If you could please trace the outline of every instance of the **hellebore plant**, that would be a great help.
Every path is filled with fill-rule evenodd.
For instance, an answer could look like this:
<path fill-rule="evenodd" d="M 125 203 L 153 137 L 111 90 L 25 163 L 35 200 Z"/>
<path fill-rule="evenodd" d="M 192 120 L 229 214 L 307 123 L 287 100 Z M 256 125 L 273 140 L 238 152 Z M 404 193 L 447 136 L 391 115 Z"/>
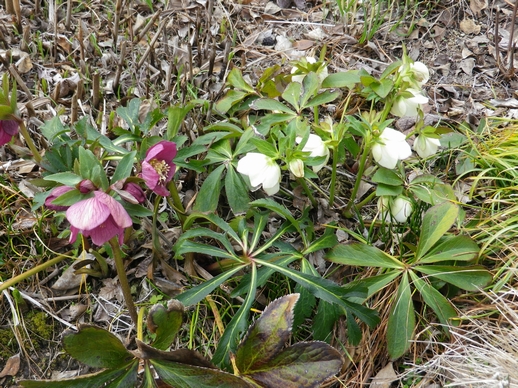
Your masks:
<path fill-rule="evenodd" d="M 392 114 L 399 117 L 415 117 L 418 115 L 418 111 L 421 110 L 423 104 L 425 104 L 428 102 L 428 98 L 423 95 L 421 91 L 414 89 L 407 89 L 404 93 L 397 96 L 390 112 Z"/>
<path fill-rule="evenodd" d="M 238 161 L 237 171 L 249 177 L 253 192 L 262 186 L 263 190 L 270 196 L 276 194 L 279 190 L 280 186 L 281 172 L 279 165 L 275 161 L 275 160 L 261 153 L 249 152 L 243 158 Z"/>
<path fill-rule="evenodd" d="M 328 75 L 328 71 L 327 66 L 323 61 L 318 61 L 313 57 L 306 57 L 296 62 L 294 67 L 291 70 L 292 77 L 292 81 L 302 83 L 306 74 L 312 71 L 316 73 L 319 81 L 321 84 Z"/>

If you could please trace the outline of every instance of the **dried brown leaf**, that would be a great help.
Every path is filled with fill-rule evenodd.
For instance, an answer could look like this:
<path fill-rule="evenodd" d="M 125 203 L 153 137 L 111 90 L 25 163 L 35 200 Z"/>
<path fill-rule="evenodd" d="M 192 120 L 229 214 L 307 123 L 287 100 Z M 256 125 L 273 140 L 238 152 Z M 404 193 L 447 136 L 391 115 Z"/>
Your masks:
<path fill-rule="evenodd" d="M 3 369 L 0 373 L 0 378 L 2 378 L 6 376 L 15 376 L 18 372 L 20 368 L 20 356 L 21 355 L 17 354 L 13 356 L 12 356 L 7 360 L 6 364 Z"/>

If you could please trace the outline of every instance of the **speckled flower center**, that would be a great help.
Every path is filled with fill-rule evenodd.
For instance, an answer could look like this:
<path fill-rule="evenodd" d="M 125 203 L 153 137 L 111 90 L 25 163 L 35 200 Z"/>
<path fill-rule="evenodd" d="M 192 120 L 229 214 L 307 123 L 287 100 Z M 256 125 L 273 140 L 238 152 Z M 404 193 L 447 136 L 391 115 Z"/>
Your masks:
<path fill-rule="evenodd" d="M 170 168 L 170 165 L 168 164 L 163 160 L 152 159 L 153 160 L 149 161 L 151 165 L 159 175 L 159 182 L 164 183 L 166 182 Z"/>

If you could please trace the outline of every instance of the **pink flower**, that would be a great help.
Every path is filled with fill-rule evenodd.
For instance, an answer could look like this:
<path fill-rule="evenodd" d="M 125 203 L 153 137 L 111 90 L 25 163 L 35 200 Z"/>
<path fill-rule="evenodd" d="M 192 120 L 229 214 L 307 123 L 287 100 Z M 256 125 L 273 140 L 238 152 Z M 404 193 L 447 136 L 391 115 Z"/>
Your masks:
<path fill-rule="evenodd" d="M 11 140 L 18 132 L 19 125 L 18 124 L 15 120 L 0 120 L 0 146 L 2 146 L 10 142 Z"/>
<path fill-rule="evenodd" d="M 108 194 L 101 191 L 93 191 L 94 196 L 90 198 L 80 201 L 69 207 L 66 212 L 66 216 L 71 225 L 71 231 L 70 242 L 73 243 L 76 239 L 78 233 L 82 233 L 86 237 L 90 236 L 94 244 L 100 246 L 114 237 L 118 235 L 122 245 L 124 229 L 132 225 L 132 221 L 130 216 L 121 204 Z"/>
<path fill-rule="evenodd" d="M 128 202 L 134 204 L 141 204 L 145 202 L 146 198 L 145 194 L 142 188 L 137 184 L 133 182 L 129 182 L 124 184 L 122 190 L 117 190 L 117 191 L 121 197 Z"/>
<path fill-rule="evenodd" d="M 45 206 L 51 210 L 60 211 L 66 210 L 70 206 L 56 205 L 52 202 L 60 196 L 74 189 L 73 187 L 65 186 L 58 186 L 53 189 L 50 194 L 46 199 L 45 202 Z"/>
<path fill-rule="evenodd" d="M 141 175 L 148 187 L 157 194 L 163 196 L 171 195 L 166 187 L 166 186 L 172 179 L 174 175 L 176 167 L 173 160 L 176 155 L 176 145 L 174 142 L 166 141 L 160 141 L 160 142 L 149 148 L 142 164 L 142 171 Z"/>

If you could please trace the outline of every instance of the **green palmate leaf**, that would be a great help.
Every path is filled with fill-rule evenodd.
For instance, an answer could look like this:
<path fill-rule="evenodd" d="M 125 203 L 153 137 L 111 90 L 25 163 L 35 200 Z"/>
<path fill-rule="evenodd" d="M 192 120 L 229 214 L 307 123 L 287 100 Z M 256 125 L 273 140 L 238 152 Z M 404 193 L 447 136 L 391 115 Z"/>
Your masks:
<path fill-rule="evenodd" d="M 248 292 L 244 302 L 231 320 L 222 336 L 212 359 L 212 362 L 217 365 L 224 365 L 228 364 L 230 353 L 235 353 L 240 334 L 246 330 L 246 325 L 247 319 L 251 306 L 255 299 L 255 295 L 257 284 L 257 276 L 256 265 L 252 262 L 251 269 L 251 277 Z"/>
<path fill-rule="evenodd" d="M 337 99 L 341 94 L 339 91 L 323 91 L 325 92 L 320 93 L 308 102 L 304 104 L 304 108 L 309 108 L 326 104 L 333 101 Z"/>
<path fill-rule="evenodd" d="M 182 293 L 175 298 L 185 305 L 188 306 L 198 303 L 214 290 L 214 289 L 218 287 L 224 282 L 238 272 L 248 266 L 248 264 L 235 267 L 222 273 L 215 277 L 210 280 L 206 281 L 201 284 Z"/>
<path fill-rule="evenodd" d="M 111 179 L 112 184 L 113 184 L 130 176 L 132 172 L 134 166 L 135 158 L 137 151 L 132 151 L 123 156 L 123 157 L 119 162 Z"/>
<path fill-rule="evenodd" d="M 172 140 L 178 133 L 180 128 L 184 121 L 186 116 L 193 108 L 197 106 L 198 101 L 194 101 L 182 106 L 178 105 L 169 107 L 167 111 L 168 122 L 167 129 L 167 139 Z"/>
<path fill-rule="evenodd" d="M 282 217 L 289 221 L 296 229 L 300 234 L 301 232 L 299 222 L 296 220 L 288 209 L 271 199 L 260 199 L 250 203 L 250 207 L 263 207 L 270 210 L 275 212 Z"/>
<path fill-rule="evenodd" d="M 412 270 L 410 274 L 414 285 L 420 293 L 425 303 L 432 308 L 437 315 L 441 323 L 446 326 L 452 325 L 458 325 L 459 321 L 452 321 L 451 319 L 456 317 L 457 315 L 456 311 L 452 304 L 436 289 L 426 281 L 418 277 Z"/>
<path fill-rule="evenodd" d="M 287 86 L 282 94 L 282 98 L 292 106 L 297 112 L 300 111 L 300 107 L 299 100 L 301 99 L 302 89 L 302 85 L 298 82 L 291 82 Z M 292 112 L 290 108 L 284 107 L 284 110 L 279 108 L 271 109 L 267 109 L 272 111 L 277 110 L 288 113 Z M 284 106 L 284 104 L 280 103 L 279 104 Z M 272 101 L 277 101 L 276 99 Z"/>
<path fill-rule="evenodd" d="M 244 213 L 248 210 L 250 200 L 249 199 L 248 190 L 247 186 L 242 177 L 238 174 L 233 166 L 230 163 L 227 167 L 227 172 L 225 178 L 225 191 L 227 198 L 229 204 L 231 208 L 233 213 L 236 215 Z"/>
<path fill-rule="evenodd" d="M 227 83 L 235 88 L 237 88 L 246 91 L 250 93 L 254 93 L 255 89 L 245 81 L 239 68 L 235 67 L 229 72 L 227 79 Z"/>
<path fill-rule="evenodd" d="M 268 141 L 256 138 L 250 138 L 250 143 L 254 145 L 257 149 L 257 151 L 267 156 L 272 158 L 276 158 L 278 154 L 278 152 L 274 146 L 270 143 Z"/>
<path fill-rule="evenodd" d="M 319 82 L 318 77 L 315 72 L 309 72 L 303 79 L 302 86 L 303 84 L 303 92 L 301 96 L 299 93 L 300 102 L 300 106 L 303 110 L 303 108 L 307 107 L 306 102 L 311 98 L 318 92 L 319 86 Z"/>
<path fill-rule="evenodd" d="M 152 344 L 153 347 L 157 349 L 164 350 L 170 346 L 176 337 L 178 331 L 181 327 L 183 320 L 184 306 L 176 300 L 168 300 L 167 308 L 160 304 L 154 305 L 150 310 L 147 319 L 147 326 L 150 332 L 155 334 L 155 338 Z"/>
<path fill-rule="evenodd" d="M 293 326 L 298 329 L 302 323 L 313 314 L 317 301 L 316 297 L 307 289 L 298 284 L 295 287 L 295 292 L 300 294 L 299 300 L 297 304 L 295 305 Z M 303 273 L 310 274 L 316 276 L 320 275 L 313 266 L 305 257 L 300 260 L 300 271 Z"/>
<path fill-rule="evenodd" d="M 250 104 L 250 108 L 255 110 L 259 110 L 278 111 L 282 112 L 296 116 L 296 112 L 295 112 L 282 103 L 276 100 L 267 98 L 261 98 L 256 100 Z M 289 85 L 296 84 L 298 85 L 300 90 L 300 83 L 293 83 Z"/>
<path fill-rule="evenodd" d="M 325 380 L 339 372 L 343 364 L 343 360 L 340 353 L 335 349 L 326 343 L 322 342 L 300 342 L 286 349 L 259 370 L 252 371 L 244 375 L 244 377 L 259 383 L 261 387 L 293 387 L 302 388 L 317 387 Z"/>
<path fill-rule="evenodd" d="M 80 376 L 73 379 L 66 379 L 57 381 L 49 380 L 45 380 L 41 381 L 35 380 L 30 381 L 26 380 L 18 381 L 18 386 L 25 388 L 95 388 L 104 387 L 106 384 L 122 375 L 129 370 L 133 370 L 138 365 L 138 361 L 136 360 L 127 365 L 123 368 L 115 369 L 110 369 L 95 373 Z"/>
<path fill-rule="evenodd" d="M 294 307 L 299 298 L 299 294 L 291 294 L 277 299 L 270 303 L 253 325 L 249 329 L 247 335 L 239 346 L 236 355 L 236 365 L 241 374 L 246 374 L 251 371 L 261 369 L 278 355 L 290 337 L 293 323 L 293 313 Z"/>
<path fill-rule="evenodd" d="M 412 301 L 412 295 L 407 272 L 405 272 L 402 278 L 394 300 L 391 307 L 387 327 L 387 337 L 388 351 L 392 359 L 399 358 L 408 350 L 415 326 L 415 316 L 414 307 Z"/>
<path fill-rule="evenodd" d="M 63 337 L 63 347 L 68 354 L 77 360 L 91 367 L 98 368 L 119 368 L 129 363 L 134 357 L 124 346 L 120 340 L 113 334 L 99 327 L 88 325 L 81 325 L 78 332 L 66 331 Z"/>
<path fill-rule="evenodd" d="M 130 216 L 140 218 L 153 216 L 153 212 L 150 210 L 138 204 L 131 204 L 127 202 L 124 202 L 123 205 L 125 209 L 126 209 Z"/>
<path fill-rule="evenodd" d="M 457 235 L 459 236 L 448 236 L 442 239 L 423 257 L 416 262 L 420 264 L 444 261 L 467 261 L 475 259 L 478 255 L 480 249 L 476 243 L 468 236 Z"/>
<path fill-rule="evenodd" d="M 425 214 L 422 221 L 421 232 L 416 254 L 416 258 L 418 259 L 424 256 L 435 243 L 448 231 L 455 221 L 459 212 L 459 207 L 451 202 L 444 202 L 429 209 Z"/>
<path fill-rule="evenodd" d="M 345 299 L 348 298 L 364 298 L 366 293 L 359 290 L 349 290 L 336 284 L 329 280 L 306 274 L 268 262 L 256 258 L 255 262 L 264 266 L 273 268 L 278 272 L 290 278 L 304 287 L 310 290 L 315 296 L 328 302 L 336 304 L 342 308 L 350 311 L 368 325 L 373 327 L 380 322 L 376 312 L 358 304 Z"/>
<path fill-rule="evenodd" d="M 183 239 L 175 245 L 177 250 L 177 254 L 184 254 L 190 252 L 194 252 L 210 256 L 219 258 L 235 260 L 237 262 L 239 262 L 236 256 L 224 250 L 214 246 L 195 242 Z M 220 235 L 221 239 L 225 236 Z"/>
<path fill-rule="evenodd" d="M 165 383 L 176 388 L 211 388 L 215 387 L 226 388 L 250 388 L 249 384 L 239 377 L 222 371 L 217 369 L 206 368 L 193 366 L 175 362 L 160 360 L 152 360 L 150 361 L 159 377 Z"/>
<path fill-rule="evenodd" d="M 218 101 L 215 106 L 216 110 L 223 114 L 227 113 L 234 105 L 242 100 L 250 94 L 244 91 L 236 90 L 229 90 L 225 95 L 225 96 Z"/>
<path fill-rule="evenodd" d="M 225 169 L 225 165 L 223 164 L 219 166 L 209 174 L 203 183 L 197 196 L 195 204 L 193 208 L 195 211 L 204 212 L 214 212 L 216 209 L 219 202 L 219 198 L 223 182 L 222 175 Z"/>
<path fill-rule="evenodd" d="M 208 228 L 200 227 L 188 230 L 180 237 L 178 242 L 175 246 L 175 249 L 178 254 L 182 254 L 188 252 L 196 252 L 189 248 L 184 247 L 184 241 L 189 239 L 193 239 L 198 237 L 215 239 L 220 242 L 223 247 L 231 254 L 234 250 L 231 242 L 225 234 L 214 231 Z"/>
<path fill-rule="evenodd" d="M 59 116 L 54 116 L 53 118 L 45 122 L 40 128 L 43 135 L 50 143 L 54 142 L 55 138 L 63 134 L 69 130 L 63 125 Z"/>
<path fill-rule="evenodd" d="M 414 269 L 425 274 L 442 280 L 446 282 L 468 291 L 476 291 L 485 286 L 492 280 L 492 275 L 487 270 L 480 266 L 452 266 L 430 265 L 425 266 L 416 266 Z"/>
<path fill-rule="evenodd" d="M 377 248 L 363 243 L 351 243 L 353 244 L 338 245 L 327 254 L 326 259 L 329 261 L 340 264 L 359 266 L 364 266 L 385 268 L 404 269 L 405 265 L 394 257 L 389 255 Z"/>
<path fill-rule="evenodd" d="M 403 186 L 394 186 L 386 185 L 381 183 L 377 185 L 376 190 L 376 196 L 380 197 L 383 196 L 397 196 L 403 193 Z"/>
<path fill-rule="evenodd" d="M 53 174 L 43 177 L 44 180 L 57 182 L 67 186 L 74 186 L 81 182 L 83 178 L 71 172 L 63 172 L 59 173 Z"/>
<path fill-rule="evenodd" d="M 324 80 L 322 84 L 322 88 L 340 88 L 345 87 L 349 89 L 353 89 L 360 81 L 360 78 L 357 70 L 348 70 L 350 71 L 336 73 L 328 75 Z"/>
<path fill-rule="evenodd" d="M 89 198 L 93 195 L 90 193 L 86 194 L 82 194 L 79 190 L 75 189 L 72 190 L 67 192 L 61 195 L 51 202 L 53 203 L 51 204 L 65 206 L 70 206 L 76 203 L 81 200 L 88 198 Z"/>

